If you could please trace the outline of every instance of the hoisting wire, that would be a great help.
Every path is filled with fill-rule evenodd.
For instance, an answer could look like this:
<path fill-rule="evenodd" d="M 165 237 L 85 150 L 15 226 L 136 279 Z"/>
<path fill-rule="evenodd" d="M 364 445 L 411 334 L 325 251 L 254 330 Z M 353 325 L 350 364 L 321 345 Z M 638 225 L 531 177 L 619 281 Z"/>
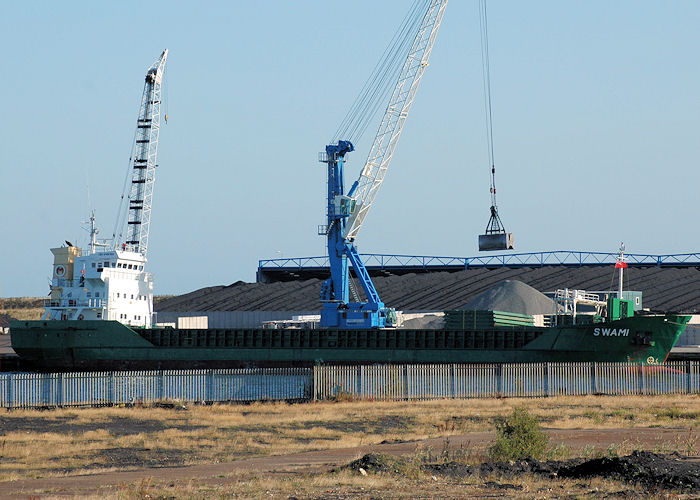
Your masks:
<path fill-rule="evenodd" d="M 490 189 L 491 205 L 490 209 L 491 215 L 486 228 L 486 234 L 501 233 L 505 233 L 505 229 L 498 214 L 496 195 L 495 170 L 494 148 L 492 114 L 491 84 L 490 81 L 490 62 L 488 40 L 488 28 L 486 0 L 479 0 L 479 13 L 481 40 L 482 73 L 484 92 L 484 100 L 485 118 L 488 152 L 488 156 L 490 168 Z"/>
<path fill-rule="evenodd" d="M 162 85 L 161 83 L 162 89 L 162 102 L 164 110 L 163 116 L 166 125 L 168 123 L 169 113 L 168 105 L 169 101 L 168 96 L 168 82 L 165 76 L 166 69 L 164 66 L 163 73 L 161 79 Z"/>
<path fill-rule="evenodd" d="M 338 139 L 358 140 L 362 135 L 372 119 L 376 114 L 389 91 L 391 84 L 400 70 L 400 64 L 409 48 L 410 34 L 415 28 L 416 24 L 420 19 L 419 15 L 421 4 L 426 0 L 416 0 L 393 37 L 384 53 L 375 67 L 339 128 L 334 137 L 334 141 Z"/>
<path fill-rule="evenodd" d="M 119 240 L 122 238 L 122 232 L 125 220 L 126 212 L 123 207 L 124 207 L 125 198 L 128 198 L 127 189 L 129 185 L 129 180 L 132 174 L 132 163 L 136 147 L 136 136 L 138 132 L 138 128 L 136 128 L 133 136 L 130 156 L 124 182 L 116 219 L 112 237 L 114 248 L 116 251 Z"/>
<path fill-rule="evenodd" d="M 488 32 L 487 19 L 486 0 L 479 0 L 480 18 L 481 47 L 482 65 L 482 73 L 484 93 L 484 98 L 485 120 L 488 148 L 488 154 L 489 164 L 491 168 L 491 176 L 490 189 L 492 205 L 496 206 L 495 167 L 492 116 L 491 90 L 490 77 L 490 66 L 488 40 Z"/>
<path fill-rule="evenodd" d="M 340 139 L 355 142 L 360 139 L 386 99 L 400 71 L 413 40 L 413 35 L 422 19 L 427 3 L 431 0 L 415 0 L 411 8 L 394 35 L 379 61 L 335 133 L 331 142 L 335 142 Z"/>

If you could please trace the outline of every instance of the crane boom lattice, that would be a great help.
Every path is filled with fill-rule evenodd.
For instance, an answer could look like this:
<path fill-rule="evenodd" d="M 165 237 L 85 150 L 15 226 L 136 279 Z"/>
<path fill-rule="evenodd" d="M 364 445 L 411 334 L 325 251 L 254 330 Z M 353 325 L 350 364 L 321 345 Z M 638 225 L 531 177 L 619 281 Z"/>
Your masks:
<path fill-rule="evenodd" d="M 429 59 L 448 0 L 431 0 L 408 54 L 368 156 L 366 163 L 356 184 L 349 194 L 356 202 L 345 227 L 344 237 L 351 241 L 355 239 L 384 179 L 404 125 Z"/>
<path fill-rule="evenodd" d="M 128 212 L 126 234 L 126 238 L 123 243 L 123 247 L 143 255 L 147 255 L 152 202 L 157 159 L 161 112 L 161 85 L 168 52 L 167 48 L 147 71 L 138 119 L 133 158 L 130 193 L 128 199 Z"/>

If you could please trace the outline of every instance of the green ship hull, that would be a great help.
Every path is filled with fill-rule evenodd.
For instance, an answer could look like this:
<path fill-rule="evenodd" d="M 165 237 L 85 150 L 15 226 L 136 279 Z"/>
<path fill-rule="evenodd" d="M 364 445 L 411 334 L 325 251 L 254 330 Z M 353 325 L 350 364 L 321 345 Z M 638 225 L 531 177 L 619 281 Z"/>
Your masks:
<path fill-rule="evenodd" d="M 248 367 L 257 366 L 302 366 L 322 363 L 337 364 L 398 363 L 523 363 L 546 362 L 631 362 L 643 364 L 658 364 L 663 362 L 685 328 L 691 316 L 667 314 L 663 315 L 644 315 L 597 323 L 548 327 L 518 326 L 441 330 L 381 329 L 353 330 L 315 329 L 218 329 L 196 330 L 165 328 L 142 329 L 129 327 L 115 321 L 18 321 L 11 324 L 12 347 L 21 358 L 37 369 L 50 370 L 102 370 Z"/>

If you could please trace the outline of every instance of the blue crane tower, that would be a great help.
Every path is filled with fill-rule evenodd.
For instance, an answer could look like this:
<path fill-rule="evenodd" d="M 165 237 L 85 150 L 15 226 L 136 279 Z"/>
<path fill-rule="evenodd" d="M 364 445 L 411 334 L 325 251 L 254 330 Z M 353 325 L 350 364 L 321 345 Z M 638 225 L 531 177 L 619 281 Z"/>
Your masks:
<path fill-rule="evenodd" d="M 319 228 L 319 234 L 326 235 L 331 277 L 322 284 L 321 293 L 322 308 L 321 315 L 321 326 L 327 328 L 381 328 L 394 325 L 395 310 L 385 307 L 364 265 L 354 244 L 355 239 L 383 181 L 428 61 L 448 0 L 426 0 L 413 5 L 416 10 L 425 4 L 425 10 L 417 10 L 415 35 L 395 85 L 366 162 L 358 179 L 346 193 L 344 183 L 344 169 L 347 154 L 355 150 L 350 140 L 341 140 L 326 146 L 325 151 L 320 154 L 319 160 L 327 165 L 328 185 L 327 212 L 327 224 Z M 358 292 L 352 284 L 349 266 L 350 263 L 366 297 L 365 301 L 360 300 Z M 404 25 L 410 31 L 410 22 Z M 350 302 L 351 291 L 354 298 Z"/>

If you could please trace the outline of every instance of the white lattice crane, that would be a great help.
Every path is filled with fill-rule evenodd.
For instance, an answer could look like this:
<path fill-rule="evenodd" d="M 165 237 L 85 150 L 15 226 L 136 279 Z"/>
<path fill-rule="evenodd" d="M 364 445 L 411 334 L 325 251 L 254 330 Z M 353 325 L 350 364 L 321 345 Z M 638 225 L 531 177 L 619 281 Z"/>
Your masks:
<path fill-rule="evenodd" d="M 373 202 L 383 181 L 397 144 L 429 59 L 448 0 L 433 0 L 429 4 L 396 84 L 366 161 L 359 178 L 348 194 L 354 201 L 354 207 L 345 225 L 344 238 L 354 241 Z"/>
<path fill-rule="evenodd" d="M 164 50 L 147 72 L 137 123 L 134 146 L 130 160 L 130 165 L 110 249 L 103 249 L 104 243 L 98 242 L 94 214 L 90 218 L 90 251 L 85 253 L 67 242 L 68 246 L 51 249 L 54 256 L 54 273 L 51 286 L 51 297 L 47 300 L 44 319 L 57 320 L 100 320 L 117 321 L 127 325 L 150 328 L 153 320 L 153 278 L 145 269 L 153 191 L 157 158 L 161 111 L 161 87 L 168 50 Z M 122 241 L 122 233 L 116 234 L 120 228 L 126 228 L 126 236 Z M 125 198 L 128 202 L 126 209 L 123 205 Z"/>
<path fill-rule="evenodd" d="M 126 238 L 120 242 L 121 238 L 115 238 L 115 248 L 130 250 L 146 257 L 148 246 L 152 201 L 157 163 L 158 144 L 160 127 L 162 98 L 161 93 L 162 81 L 168 52 L 166 48 L 146 73 L 145 82 L 137 123 L 132 160 L 131 183 L 128 198 L 128 211 L 126 221 Z M 117 227 L 122 226 L 118 220 Z"/>

